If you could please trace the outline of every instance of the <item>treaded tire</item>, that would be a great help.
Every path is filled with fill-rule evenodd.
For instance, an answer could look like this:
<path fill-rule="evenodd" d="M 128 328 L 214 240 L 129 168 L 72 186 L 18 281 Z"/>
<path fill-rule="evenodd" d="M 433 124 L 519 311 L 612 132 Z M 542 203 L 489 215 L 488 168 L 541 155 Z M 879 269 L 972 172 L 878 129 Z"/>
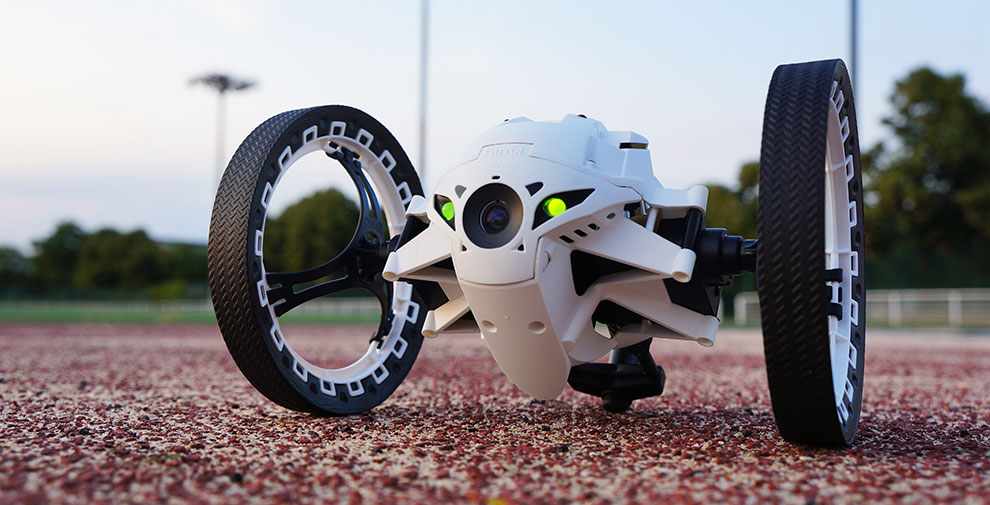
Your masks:
<path fill-rule="evenodd" d="M 381 123 L 362 111 L 344 106 L 332 105 L 284 112 L 269 119 L 256 128 L 240 145 L 226 169 L 219 186 L 212 214 L 208 247 L 208 264 L 211 295 L 220 330 L 230 353 L 242 373 L 257 390 L 272 401 L 291 410 L 321 414 L 340 415 L 366 411 L 381 403 L 392 393 L 410 370 L 422 343 L 421 331 L 426 311 L 417 309 L 423 303 L 412 289 L 398 289 L 406 298 L 396 306 L 396 313 L 388 339 L 388 354 L 383 353 L 367 376 L 337 383 L 322 377 L 282 339 L 273 310 L 269 310 L 263 282 L 265 274 L 260 246 L 268 204 L 280 175 L 291 163 L 289 153 L 300 157 L 320 143 L 334 147 L 344 143 L 357 151 L 366 172 L 376 170 L 375 189 L 389 193 L 394 208 L 388 217 L 390 223 L 403 223 L 402 212 L 413 195 L 423 195 L 419 179 L 407 156 L 396 140 Z"/>
<path fill-rule="evenodd" d="M 861 166 L 852 91 L 845 65 L 840 59 L 778 66 L 773 75 L 766 102 L 759 174 L 758 251 L 757 274 L 768 381 L 776 424 L 782 437 L 789 442 L 820 445 L 849 446 L 853 441 L 861 410 L 865 348 L 865 265 Z M 841 146 L 844 166 L 830 170 L 827 165 L 837 159 L 835 146 Z M 848 222 L 825 217 L 831 207 L 848 215 Z M 827 262 L 833 259 L 844 267 L 827 271 Z M 835 137 L 835 121 L 839 121 L 839 137 Z"/>

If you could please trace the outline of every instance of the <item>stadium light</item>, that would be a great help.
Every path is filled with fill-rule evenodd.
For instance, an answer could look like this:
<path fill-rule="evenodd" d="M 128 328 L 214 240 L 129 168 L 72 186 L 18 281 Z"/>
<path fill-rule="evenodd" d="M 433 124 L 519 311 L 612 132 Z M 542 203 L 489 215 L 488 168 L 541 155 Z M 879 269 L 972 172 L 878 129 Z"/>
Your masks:
<path fill-rule="evenodd" d="M 216 90 L 218 94 L 216 140 L 216 168 L 215 187 L 218 186 L 222 174 L 224 158 L 225 112 L 225 96 L 227 92 L 240 91 L 256 86 L 256 82 L 244 79 L 240 79 L 226 74 L 218 73 L 209 73 L 190 79 L 190 85 L 206 85 Z"/>

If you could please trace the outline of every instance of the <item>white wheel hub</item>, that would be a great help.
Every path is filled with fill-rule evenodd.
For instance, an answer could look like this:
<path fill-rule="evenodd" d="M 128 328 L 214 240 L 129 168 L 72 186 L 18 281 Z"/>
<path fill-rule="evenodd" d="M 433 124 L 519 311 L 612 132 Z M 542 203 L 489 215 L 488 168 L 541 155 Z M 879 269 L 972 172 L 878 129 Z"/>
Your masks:
<path fill-rule="evenodd" d="M 845 142 L 850 134 L 849 118 L 843 114 L 844 96 L 838 82 L 833 82 L 830 98 L 831 105 L 828 118 L 827 153 L 825 164 L 825 253 L 826 269 L 841 269 L 841 281 L 827 283 L 831 288 L 832 297 L 830 301 L 841 306 L 841 316 L 830 315 L 828 319 L 833 385 L 836 405 L 841 419 L 844 423 L 849 416 L 843 397 L 852 398 L 855 388 L 850 378 L 850 372 L 855 371 L 857 364 L 857 349 L 851 342 L 852 326 L 858 325 L 859 309 L 857 301 L 853 297 L 853 277 L 858 276 L 858 253 L 852 249 L 852 235 L 858 221 L 856 201 L 850 199 L 849 183 L 855 176 L 854 158 L 845 151 Z"/>

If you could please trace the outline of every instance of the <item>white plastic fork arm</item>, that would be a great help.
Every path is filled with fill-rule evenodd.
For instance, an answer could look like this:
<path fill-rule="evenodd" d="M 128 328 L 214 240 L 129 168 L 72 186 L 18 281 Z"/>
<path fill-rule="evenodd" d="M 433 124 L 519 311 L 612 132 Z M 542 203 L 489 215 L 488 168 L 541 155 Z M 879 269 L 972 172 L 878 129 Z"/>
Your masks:
<path fill-rule="evenodd" d="M 645 276 L 637 277 L 620 272 L 610 279 L 604 278 L 595 287 L 602 291 L 595 294 L 604 300 L 608 300 L 656 322 L 678 334 L 695 341 L 706 347 L 713 346 L 719 322 L 716 317 L 702 314 L 674 304 L 665 297 L 657 297 L 657 290 L 662 288 L 655 277 Z"/>
<path fill-rule="evenodd" d="M 665 188 L 661 187 L 654 189 L 652 193 L 643 196 L 646 201 L 651 207 L 663 209 L 665 218 L 671 218 L 682 217 L 689 208 L 699 209 L 704 213 L 706 209 L 709 192 L 708 187 L 701 185 L 695 185 L 685 190 Z"/>
<path fill-rule="evenodd" d="M 457 282 L 447 282 L 442 280 L 437 282 L 443 291 L 448 300 L 450 300 L 461 297 L 463 296 L 463 292 Z"/>
<path fill-rule="evenodd" d="M 694 251 L 682 248 L 658 235 L 643 232 L 643 227 L 627 219 L 616 219 L 614 223 L 594 234 L 577 242 L 575 248 L 595 255 L 600 256 L 650 272 L 673 278 L 679 282 L 686 282 L 690 280 L 696 258 Z M 634 245 L 629 242 L 629 237 L 635 237 L 637 241 Z"/>
<path fill-rule="evenodd" d="M 459 319 L 447 327 L 443 332 L 444 334 L 459 333 L 479 333 L 480 330 L 475 320 L 471 320 Z"/>
<path fill-rule="evenodd" d="M 429 207 L 428 202 L 422 195 L 413 195 L 408 206 L 407 207 L 404 216 L 407 220 L 411 217 L 416 217 L 425 222 L 429 222 L 427 215 L 428 207 Z"/>
<path fill-rule="evenodd" d="M 424 336 L 433 337 L 447 329 L 451 325 L 467 313 L 471 309 L 463 296 L 449 301 L 445 303 L 436 309 L 428 312 L 423 328 L 422 333 Z"/>
<path fill-rule="evenodd" d="M 397 250 L 389 254 L 382 276 L 386 281 L 393 282 L 426 267 L 431 266 L 451 256 L 451 244 L 448 236 L 435 225 L 431 225 Z"/>
<path fill-rule="evenodd" d="M 427 266 L 420 269 L 404 273 L 400 276 L 400 280 L 423 280 L 435 282 L 442 285 L 451 283 L 456 284 L 457 280 L 455 272 L 449 269 L 442 268 L 431 266 Z"/>

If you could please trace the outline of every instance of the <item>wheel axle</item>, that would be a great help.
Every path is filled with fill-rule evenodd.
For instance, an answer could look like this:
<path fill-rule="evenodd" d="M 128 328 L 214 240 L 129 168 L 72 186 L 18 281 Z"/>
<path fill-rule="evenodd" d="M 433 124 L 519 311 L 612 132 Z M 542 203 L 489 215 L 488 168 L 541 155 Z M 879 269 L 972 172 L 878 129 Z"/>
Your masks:
<path fill-rule="evenodd" d="M 708 282 L 723 285 L 731 284 L 732 278 L 746 272 L 756 272 L 757 240 L 753 239 L 745 239 L 741 236 L 729 235 L 725 229 L 717 228 L 702 228 L 698 233 L 694 249 L 697 255 L 695 275 Z"/>

